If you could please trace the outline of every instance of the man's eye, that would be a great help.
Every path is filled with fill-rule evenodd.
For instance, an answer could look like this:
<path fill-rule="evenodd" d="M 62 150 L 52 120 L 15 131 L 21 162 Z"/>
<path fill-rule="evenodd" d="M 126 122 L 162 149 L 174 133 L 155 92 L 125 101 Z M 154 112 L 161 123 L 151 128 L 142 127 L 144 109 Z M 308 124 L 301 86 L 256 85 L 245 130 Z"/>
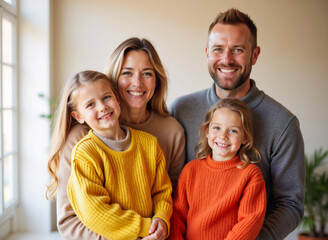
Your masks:
<path fill-rule="evenodd" d="M 221 48 L 216 48 L 212 50 L 215 52 L 222 52 L 223 49 Z"/>
<path fill-rule="evenodd" d="M 244 52 L 243 49 L 239 48 L 237 48 L 233 51 L 236 53 L 240 53 Z"/>

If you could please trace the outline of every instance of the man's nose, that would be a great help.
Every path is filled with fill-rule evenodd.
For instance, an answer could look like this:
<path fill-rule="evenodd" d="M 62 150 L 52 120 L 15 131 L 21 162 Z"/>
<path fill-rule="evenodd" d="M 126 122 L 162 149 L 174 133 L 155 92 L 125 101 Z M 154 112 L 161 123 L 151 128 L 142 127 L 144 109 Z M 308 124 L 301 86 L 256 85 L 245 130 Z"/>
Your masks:
<path fill-rule="evenodd" d="M 222 63 L 223 63 L 228 66 L 233 63 L 234 63 L 234 58 L 232 53 L 230 49 L 227 49 L 222 55 Z"/>

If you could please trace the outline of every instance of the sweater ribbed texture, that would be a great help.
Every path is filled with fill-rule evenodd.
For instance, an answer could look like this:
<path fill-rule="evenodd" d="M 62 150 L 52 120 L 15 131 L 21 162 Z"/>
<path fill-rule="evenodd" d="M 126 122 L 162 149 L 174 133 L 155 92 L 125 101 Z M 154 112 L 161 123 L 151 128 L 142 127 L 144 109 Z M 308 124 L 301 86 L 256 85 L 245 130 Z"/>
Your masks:
<path fill-rule="evenodd" d="M 172 211 L 172 201 L 171 196 L 172 186 L 165 168 L 165 159 L 156 138 L 149 134 L 129 128 L 131 135 L 131 143 L 129 148 L 125 151 L 120 152 L 114 151 L 106 146 L 103 142 L 90 131 L 87 136 L 80 141 L 76 146 L 72 158 L 72 171 L 67 188 L 67 193 L 73 208 L 77 215 L 85 225 L 93 231 L 111 240 L 128 239 L 136 239 L 139 237 L 144 237 L 148 235 L 152 217 L 158 217 L 162 219 L 169 225 L 169 221 Z"/>
<path fill-rule="evenodd" d="M 174 209 L 171 221 L 171 234 L 169 239 L 174 240 L 183 239 L 194 240 L 221 240 L 219 239 L 240 240 L 255 239 L 260 230 L 264 220 L 266 205 L 266 197 L 265 184 L 261 172 L 257 166 L 251 164 L 244 169 L 238 169 L 237 166 L 241 163 L 238 157 L 229 161 L 219 162 L 213 161 L 209 155 L 205 160 L 193 160 L 185 166 L 180 176 L 174 199 Z"/>

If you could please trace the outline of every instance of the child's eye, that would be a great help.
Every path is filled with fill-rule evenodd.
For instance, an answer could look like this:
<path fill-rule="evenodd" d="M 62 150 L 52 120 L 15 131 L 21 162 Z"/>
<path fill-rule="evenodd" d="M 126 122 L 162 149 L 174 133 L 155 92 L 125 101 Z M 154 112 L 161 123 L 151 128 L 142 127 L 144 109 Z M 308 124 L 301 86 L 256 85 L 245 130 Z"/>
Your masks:
<path fill-rule="evenodd" d="M 220 127 L 216 126 L 214 126 L 213 129 L 216 130 L 220 130 Z"/>
<path fill-rule="evenodd" d="M 106 97 L 105 95 L 103 99 L 106 100 L 111 98 L 111 96 L 110 95 L 106 95 Z"/>
<path fill-rule="evenodd" d="M 230 129 L 229 132 L 232 133 L 238 133 L 238 131 L 234 129 Z"/>
<path fill-rule="evenodd" d="M 94 104 L 92 101 L 90 104 L 89 102 L 86 106 L 86 108 L 91 108 L 95 105 Z"/>

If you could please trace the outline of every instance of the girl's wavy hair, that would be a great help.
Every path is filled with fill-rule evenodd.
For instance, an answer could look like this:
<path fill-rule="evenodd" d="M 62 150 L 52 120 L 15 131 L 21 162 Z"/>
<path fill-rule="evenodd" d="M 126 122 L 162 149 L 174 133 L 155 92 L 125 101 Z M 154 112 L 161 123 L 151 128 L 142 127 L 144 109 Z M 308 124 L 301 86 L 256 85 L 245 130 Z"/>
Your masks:
<path fill-rule="evenodd" d="M 118 90 L 118 80 L 122 69 L 125 56 L 131 51 L 135 50 L 136 51 L 140 50 L 145 52 L 148 56 L 150 62 L 154 68 L 156 75 L 156 86 L 155 91 L 153 97 L 149 100 L 147 104 L 147 108 L 149 111 L 153 111 L 164 117 L 169 116 L 169 112 L 165 100 L 167 94 L 168 84 L 168 80 L 162 63 L 157 52 L 154 47 L 149 40 L 145 39 L 141 39 L 134 37 L 126 40 L 121 43 L 114 51 L 111 55 L 105 67 L 105 73 L 111 78 L 115 86 Z M 121 112 L 121 119 L 124 123 L 124 117 Z"/>
<path fill-rule="evenodd" d="M 101 79 L 105 80 L 109 83 L 112 90 L 117 98 L 117 94 L 114 87 L 112 81 L 105 74 L 95 71 L 90 71 L 86 70 L 78 73 L 74 75 L 72 79 L 68 81 L 61 94 L 59 105 L 55 114 L 54 123 L 54 127 L 51 138 L 50 151 L 50 156 L 48 160 L 47 168 L 49 173 L 51 177 L 51 181 L 50 185 L 47 185 L 46 198 L 49 199 L 53 196 L 57 189 L 58 185 L 58 170 L 59 164 L 60 154 L 66 142 L 68 134 L 73 127 L 77 124 L 79 124 L 71 115 L 72 111 L 76 110 L 76 90 L 82 85 L 88 83 L 94 82 Z"/>
<path fill-rule="evenodd" d="M 242 126 L 246 139 L 248 140 L 246 144 L 242 144 L 237 154 L 243 163 L 242 165 L 238 165 L 238 168 L 245 168 L 250 163 L 256 163 L 260 161 L 261 157 L 259 151 L 255 148 L 253 138 L 253 129 L 252 114 L 249 108 L 245 103 L 238 99 L 233 99 L 227 98 L 219 101 L 211 107 L 205 117 L 205 120 L 201 127 L 199 131 L 200 139 L 195 148 L 196 156 L 197 158 L 202 159 L 206 158 L 208 155 L 212 153 L 212 150 L 208 144 L 208 141 L 206 136 L 208 131 L 210 122 L 212 121 L 213 117 L 215 111 L 221 108 L 226 108 L 240 115 Z"/>

